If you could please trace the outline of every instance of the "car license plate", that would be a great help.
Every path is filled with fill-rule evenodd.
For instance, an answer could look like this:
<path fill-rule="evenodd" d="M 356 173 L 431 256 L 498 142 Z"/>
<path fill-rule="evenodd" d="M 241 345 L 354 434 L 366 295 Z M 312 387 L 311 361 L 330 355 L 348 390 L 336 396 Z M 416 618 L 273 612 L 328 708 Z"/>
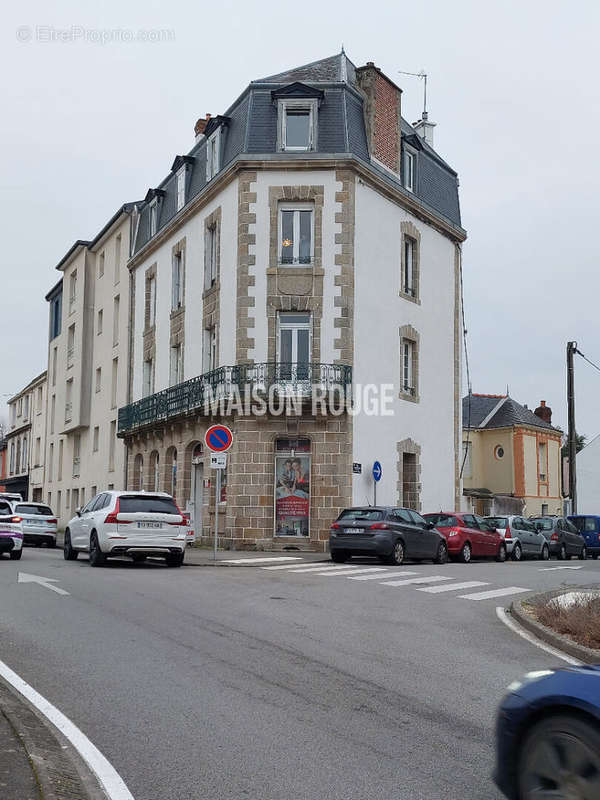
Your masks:
<path fill-rule="evenodd" d="M 352 534 L 358 531 L 354 528 L 344 528 L 344 533 L 348 534 Z"/>
<path fill-rule="evenodd" d="M 137 522 L 137 527 L 140 528 L 145 528 L 158 529 L 162 527 L 162 523 L 158 522 Z"/>

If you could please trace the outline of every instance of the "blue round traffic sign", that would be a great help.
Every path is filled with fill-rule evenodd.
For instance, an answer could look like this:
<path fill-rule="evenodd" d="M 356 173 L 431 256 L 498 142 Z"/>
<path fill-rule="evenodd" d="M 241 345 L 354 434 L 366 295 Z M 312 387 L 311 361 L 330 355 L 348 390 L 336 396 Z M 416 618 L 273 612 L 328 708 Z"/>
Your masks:
<path fill-rule="evenodd" d="M 375 482 L 379 482 L 382 476 L 382 467 L 379 461 L 375 461 L 372 468 L 372 472 Z"/>
<path fill-rule="evenodd" d="M 205 434 L 205 442 L 207 447 L 214 452 L 225 452 L 231 447 L 233 436 L 232 432 L 227 426 L 218 424 L 208 428 Z"/>

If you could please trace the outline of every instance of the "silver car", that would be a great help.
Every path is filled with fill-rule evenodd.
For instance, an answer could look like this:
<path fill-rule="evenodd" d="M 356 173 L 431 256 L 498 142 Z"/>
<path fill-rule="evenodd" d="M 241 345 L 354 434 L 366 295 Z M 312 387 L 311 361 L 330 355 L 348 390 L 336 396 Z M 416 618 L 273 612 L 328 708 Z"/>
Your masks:
<path fill-rule="evenodd" d="M 514 561 L 520 561 L 526 557 L 531 557 L 548 560 L 550 553 L 548 543 L 542 532 L 538 530 L 533 523 L 521 516 L 515 515 L 487 516 L 485 519 L 504 537 L 507 551 Z"/>
<path fill-rule="evenodd" d="M 57 525 L 57 519 L 49 506 L 43 504 L 31 502 L 18 502 L 12 504 L 14 513 L 22 517 L 22 529 L 24 542 L 38 545 L 45 544 L 49 547 L 56 547 Z"/>

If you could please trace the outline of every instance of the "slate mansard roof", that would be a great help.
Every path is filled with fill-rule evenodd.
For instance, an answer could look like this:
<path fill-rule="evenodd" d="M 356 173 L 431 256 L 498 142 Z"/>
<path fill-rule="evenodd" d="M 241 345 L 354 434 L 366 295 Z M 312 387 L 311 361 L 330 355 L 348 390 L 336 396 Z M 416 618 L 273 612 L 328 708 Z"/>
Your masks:
<path fill-rule="evenodd" d="M 542 419 L 529 409 L 515 401 L 509 396 L 472 394 L 462 398 L 462 419 L 463 428 L 478 429 L 491 429 L 509 427 L 516 425 L 526 425 L 532 427 L 542 428 L 550 431 L 561 432 L 559 428 L 553 426 Z"/>
<path fill-rule="evenodd" d="M 353 157 L 395 188 L 404 192 L 400 179 L 370 160 L 363 109 L 363 97 L 357 88 L 354 65 L 344 52 L 336 55 L 274 75 L 252 81 L 230 108 L 221 116 L 210 118 L 205 133 L 186 156 L 177 156 L 169 173 L 156 188 L 150 189 L 141 207 L 133 253 L 140 251 L 150 239 L 150 204 L 157 197 L 157 233 L 177 214 L 177 172 L 183 165 L 187 165 L 185 201 L 186 206 L 206 188 L 206 139 L 220 126 L 220 172 L 238 159 L 279 161 L 339 157 Z M 409 123 L 402 119 L 401 128 L 403 140 L 415 147 L 417 155 L 417 186 L 410 196 L 420 201 L 424 207 L 462 232 L 459 206 L 457 174 L 415 131 Z M 272 95 L 285 87 L 290 96 L 311 89 L 321 97 L 318 113 L 317 147 L 314 151 L 287 153 L 277 151 L 277 108 Z"/>

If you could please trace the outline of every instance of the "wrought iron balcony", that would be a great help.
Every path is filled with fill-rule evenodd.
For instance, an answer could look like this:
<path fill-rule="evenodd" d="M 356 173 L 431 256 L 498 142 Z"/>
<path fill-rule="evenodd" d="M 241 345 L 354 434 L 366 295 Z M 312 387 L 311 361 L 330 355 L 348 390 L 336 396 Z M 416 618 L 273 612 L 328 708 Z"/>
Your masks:
<path fill-rule="evenodd" d="M 267 362 L 222 367 L 143 398 L 118 410 L 118 434 L 123 435 L 134 430 L 190 414 L 207 414 L 216 413 L 238 398 L 248 406 L 248 401 L 272 395 L 310 399 L 317 391 L 325 395 L 331 392 L 348 393 L 352 382 L 352 367 L 345 365 L 310 363 L 279 363 Z"/>

